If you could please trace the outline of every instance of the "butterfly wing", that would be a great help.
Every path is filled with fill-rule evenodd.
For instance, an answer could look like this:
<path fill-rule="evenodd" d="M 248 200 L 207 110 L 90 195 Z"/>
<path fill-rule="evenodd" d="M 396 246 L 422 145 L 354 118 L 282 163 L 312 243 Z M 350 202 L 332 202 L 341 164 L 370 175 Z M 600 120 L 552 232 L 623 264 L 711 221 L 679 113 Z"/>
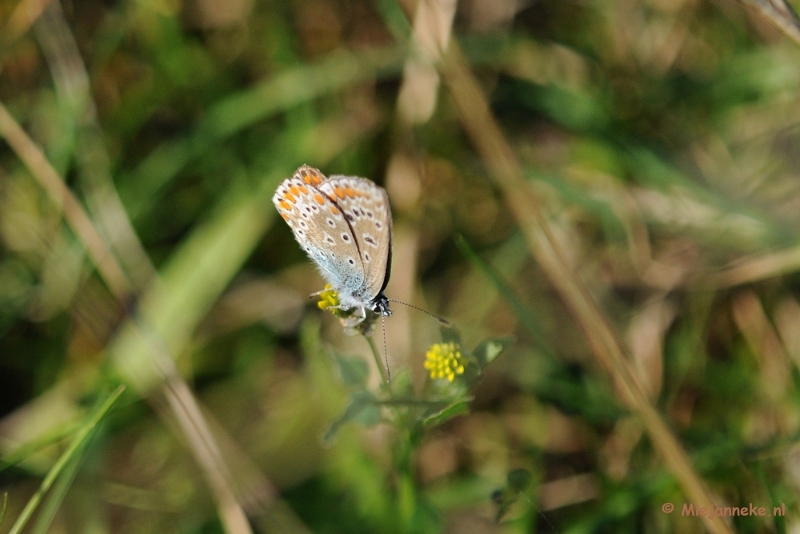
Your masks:
<path fill-rule="evenodd" d="M 391 262 L 391 248 L 392 220 L 388 196 L 385 190 L 371 181 L 356 177 L 333 176 L 319 185 L 319 189 L 329 197 L 334 200 L 343 213 L 352 230 L 365 275 L 363 286 L 353 291 L 355 297 L 366 302 L 371 302 L 384 290 L 389 278 Z"/>
<path fill-rule="evenodd" d="M 326 280 L 339 294 L 343 304 L 350 306 L 366 304 L 362 302 L 353 302 L 356 293 L 365 286 L 366 277 L 361 255 L 350 225 L 345 218 L 344 211 L 332 197 L 318 188 L 327 179 L 319 171 L 307 166 L 302 166 L 294 174 L 279 185 L 272 200 L 281 215 L 292 230 L 297 241 L 316 264 Z"/>

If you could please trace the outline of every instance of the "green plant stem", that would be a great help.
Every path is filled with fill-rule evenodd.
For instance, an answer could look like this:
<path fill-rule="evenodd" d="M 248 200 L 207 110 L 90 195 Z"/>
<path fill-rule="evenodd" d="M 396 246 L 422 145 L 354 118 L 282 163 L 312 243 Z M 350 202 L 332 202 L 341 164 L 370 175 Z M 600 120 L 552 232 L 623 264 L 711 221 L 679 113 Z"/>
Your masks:
<path fill-rule="evenodd" d="M 80 430 L 67 448 L 58 459 L 45 477 L 40 486 L 30 499 L 12 527 L 8 534 L 19 534 L 30 519 L 46 492 L 50 489 L 57 478 L 70 461 L 86 443 L 101 420 L 107 413 L 125 389 L 125 385 L 120 385 L 107 399 Z"/>
<path fill-rule="evenodd" d="M 393 398 L 386 400 L 378 400 L 374 401 L 374 404 L 389 406 L 417 407 L 430 408 L 446 407 L 451 402 L 447 401 L 431 401 L 422 399 L 408 398 Z"/>
<path fill-rule="evenodd" d="M 385 364 L 381 361 L 380 354 L 376 346 L 372 337 L 365 336 L 371 350 L 373 357 L 382 379 L 384 384 L 388 388 L 390 380 L 390 372 L 388 368 L 388 364 Z"/>

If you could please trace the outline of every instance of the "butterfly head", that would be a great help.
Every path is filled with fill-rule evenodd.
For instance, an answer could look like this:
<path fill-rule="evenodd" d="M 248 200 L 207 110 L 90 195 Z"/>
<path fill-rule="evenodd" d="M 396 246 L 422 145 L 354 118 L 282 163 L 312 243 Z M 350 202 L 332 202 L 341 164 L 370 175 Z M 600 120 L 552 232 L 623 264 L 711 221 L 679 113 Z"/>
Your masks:
<path fill-rule="evenodd" d="M 373 312 L 381 316 L 390 316 L 393 314 L 389 308 L 389 299 L 381 292 L 372 300 L 370 309 Z"/>

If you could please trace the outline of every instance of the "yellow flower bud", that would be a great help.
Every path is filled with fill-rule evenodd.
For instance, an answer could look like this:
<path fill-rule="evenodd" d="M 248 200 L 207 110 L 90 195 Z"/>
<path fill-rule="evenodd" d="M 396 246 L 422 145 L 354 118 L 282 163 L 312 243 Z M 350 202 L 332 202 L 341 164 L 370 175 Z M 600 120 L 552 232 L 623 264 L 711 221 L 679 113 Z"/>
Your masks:
<path fill-rule="evenodd" d="M 429 372 L 431 379 L 444 378 L 451 382 L 454 381 L 455 377 L 464 373 L 465 369 L 465 360 L 457 344 L 452 342 L 448 343 L 435 344 L 427 351 L 424 366 Z"/>
<path fill-rule="evenodd" d="M 339 305 L 338 293 L 334 290 L 330 284 L 326 284 L 324 290 L 319 293 L 319 299 L 317 305 L 321 310 L 325 310 L 332 307 L 335 308 Z"/>

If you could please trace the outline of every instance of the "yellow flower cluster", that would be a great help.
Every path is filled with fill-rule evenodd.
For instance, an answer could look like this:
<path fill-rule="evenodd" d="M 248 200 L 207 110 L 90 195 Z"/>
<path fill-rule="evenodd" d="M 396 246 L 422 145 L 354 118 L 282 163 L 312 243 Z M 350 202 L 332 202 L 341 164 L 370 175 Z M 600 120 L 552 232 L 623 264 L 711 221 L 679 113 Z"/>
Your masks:
<path fill-rule="evenodd" d="M 449 343 L 435 344 L 427 351 L 424 366 L 429 372 L 431 379 L 445 378 L 451 382 L 455 379 L 456 375 L 460 375 L 464 373 L 465 369 L 465 360 L 458 347 L 454 342 Z"/>
<path fill-rule="evenodd" d="M 338 293 L 334 290 L 330 284 L 326 284 L 324 290 L 319 293 L 319 299 L 317 303 L 318 307 L 322 310 L 325 310 L 329 308 L 335 308 L 339 306 Z"/>

